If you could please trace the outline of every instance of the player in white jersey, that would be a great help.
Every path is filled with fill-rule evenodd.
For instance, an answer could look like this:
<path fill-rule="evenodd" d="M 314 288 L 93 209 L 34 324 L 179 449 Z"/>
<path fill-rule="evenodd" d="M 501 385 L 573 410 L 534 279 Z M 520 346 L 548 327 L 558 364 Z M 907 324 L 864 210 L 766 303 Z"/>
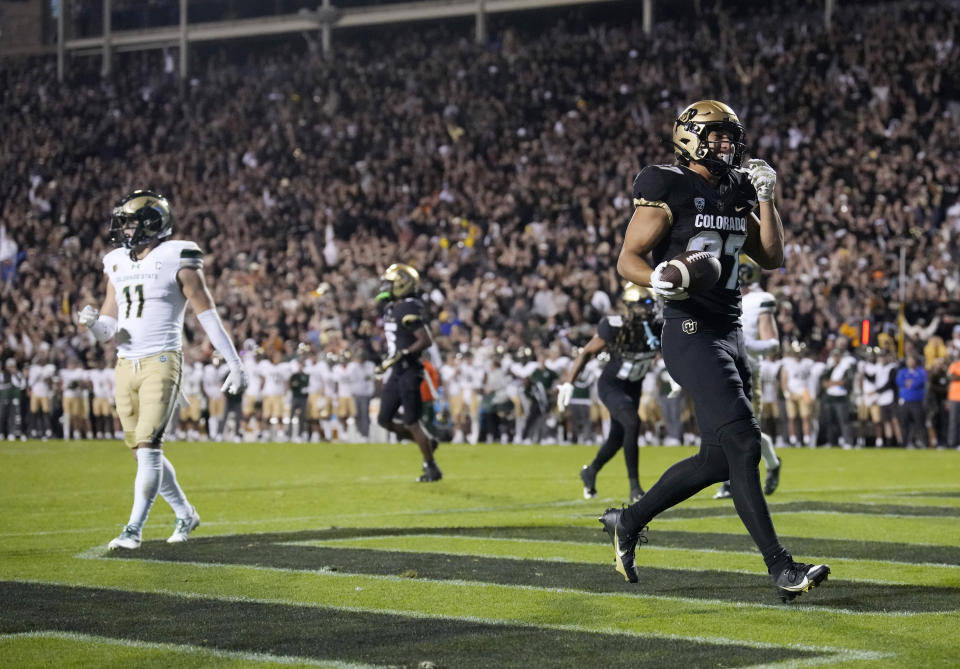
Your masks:
<path fill-rule="evenodd" d="M 779 335 L 775 318 L 776 299 L 771 293 L 763 291 L 758 284 L 761 274 L 760 267 L 745 255 L 741 255 L 739 268 L 740 284 L 746 288 L 742 296 L 742 328 L 752 379 L 752 401 L 754 414 L 760 424 L 764 423 L 760 369 L 762 361 L 777 354 L 780 347 Z M 761 453 L 767 472 L 764 487 L 764 494 L 771 495 L 778 488 L 781 462 L 775 451 L 773 440 L 767 432 L 761 432 Z M 731 497 L 730 482 L 725 481 L 715 495 L 714 499 Z"/>
<path fill-rule="evenodd" d="M 72 437 L 76 439 L 86 438 L 90 440 L 93 436 L 91 431 L 89 419 L 90 408 L 88 391 L 91 385 L 88 370 L 81 367 L 81 361 L 74 356 L 70 356 L 67 363 L 67 367 L 60 370 L 60 379 L 62 394 L 62 406 L 64 426 L 64 438 L 68 440 Z"/>
<path fill-rule="evenodd" d="M 203 372 L 203 364 L 197 360 L 189 361 L 184 365 L 182 375 L 181 392 L 188 402 L 188 406 L 181 406 L 179 413 L 180 424 L 178 429 L 183 431 L 186 438 L 190 440 L 198 440 L 200 436 L 200 422 L 202 417 L 203 407 L 202 382 Z"/>
<path fill-rule="evenodd" d="M 290 362 L 284 361 L 282 352 L 272 349 L 269 359 L 261 360 L 257 367 L 263 380 L 262 393 L 262 426 L 261 439 L 265 441 L 279 441 L 285 430 L 282 425 L 285 417 L 289 422 L 289 414 L 284 403 L 284 399 L 294 367 Z"/>
<path fill-rule="evenodd" d="M 303 366 L 303 371 L 308 375 L 307 424 L 311 435 L 310 439 L 312 443 L 316 443 L 325 438 L 322 431 L 321 420 L 329 417 L 329 408 L 328 399 L 324 394 L 326 378 L 329 373 L 329 367 L 324 358 L 322 353 L 313 352 L 308 360 Z"/>
<path fill-rule="evenodd" d="M 223 387 L 237 393 L 245 384 L 245 376 L 238 353 L 220 320 L 203 274 L 203 253 L 193 241 L 168 240 L 173 228 L 173 216 L 167 199 L 152 191 L 136 190 L 120 200 L 113 209 L 110 224 L 111 241 L 119 247 L 103 256 L 103 265 L 107 279 L 106 296 L 100 310 L 88 304 L 78 315 L 78 322 L 89 329 L 101 344 L 116 336 L 117 349 L 116 382 L 116 406 L 124 432 L 124 441 L 138 461 L 131 517 L 120 535 L 109 543 L 109 549 L 135 549 L 140 546 L 143 526 L 158 493 L 171 505 L 177 518 L 169 543 L 184 542 L 199 523 L 199 516 L 177 483 L 175 470 L 162 451 L 164 432 L 177 403 L 180 388 L 182 359 L 182 330 L 186 304 L 190 304 L 215 349 L 223 356 L 230 370 Z"/>
<path fill-rule="evenodd" d="M 211 361 L 203 366 L 203 370 L 201 382 L 203 393 L 206 397 L 208 413 L 207 422 L 207 433 L 210 440 L 219 439 L 221 435 L 221 421 L 224 417 L 225 407 L 225 396 L 221 388 L 226 374 L 226 368 L 220 364 L 222 362 L 218 354 L 214 354 Z"/>
<path fill-rule="evenodd" d="M 89 369 L 88 373 L 92 386 L 93 397 L 92 410 L 95 435 L 97 439 L 111 438 L 115 432 L 115 419 L 116 415 L 113 405 L 115 394 L 114 371 L 108 367 Z"/>
<path fill-rule="evenodd" d="M 31 436 L 45 440 L 52 436 L 51 412 L 51 399 L 57 374 L 56 366 L 49 362 L 47 351 L 41 351 L 36 356 L 34 362 L 29 368 L 27 379 L 29 398 L 29 424 Z"/>

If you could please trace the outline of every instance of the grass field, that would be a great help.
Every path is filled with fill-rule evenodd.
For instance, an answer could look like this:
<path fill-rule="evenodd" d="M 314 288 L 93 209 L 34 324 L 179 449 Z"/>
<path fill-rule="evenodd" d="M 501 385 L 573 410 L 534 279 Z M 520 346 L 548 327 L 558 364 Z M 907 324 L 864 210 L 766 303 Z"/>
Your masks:
<path fill-rule="evenodd" d="M 730 501 L 713 501 L 712 488 L 661 516 L 650 526 L 650 543 L 639 550 L 640 585 L 627 584 L 612 568 L 612 553 L 596 516 L 628 494 L 621 458 L 612 461 L 598 478 L 599 498 L 582 500 L 577 472 L 595 453 L 592 447 L 442 445 L 437 457 L 446 477 L 437 484 L 414 484 L 420 465 L 412 445 L 173 444 L 165 448 L 203 522 L 186 545 L 167 545 L 174 519 L 170 508 L 158 498 L 138 551 L 118 555 L 105 549 L 128 517 L 135 463 L 116 442 L 0 443 L 0 667 L 574 667 L 719 666 L 960 667 L 960 452 L 785 449 L 781 488 L 769 500 L 780 537 L 798 560 L 830 562 L 831 580 L 787 606 L 779 601 Z M 641 483 L 648 488 L 665 468 L 693 450 L 649 446 L 641 450 Z"/>

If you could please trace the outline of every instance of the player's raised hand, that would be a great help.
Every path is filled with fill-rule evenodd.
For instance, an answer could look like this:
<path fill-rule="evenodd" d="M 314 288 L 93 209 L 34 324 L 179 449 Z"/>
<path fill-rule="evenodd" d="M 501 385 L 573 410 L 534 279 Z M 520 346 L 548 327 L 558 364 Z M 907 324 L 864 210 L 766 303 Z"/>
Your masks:
<path fill-rule="evenodd" d="M 773 199 L 777 177 L 776 171 L 767 163 L 760 159 L 750 159 L 744 164 L 744 168 L 750 181 L 756 190 L 760 202 L 769 202 Z"/>

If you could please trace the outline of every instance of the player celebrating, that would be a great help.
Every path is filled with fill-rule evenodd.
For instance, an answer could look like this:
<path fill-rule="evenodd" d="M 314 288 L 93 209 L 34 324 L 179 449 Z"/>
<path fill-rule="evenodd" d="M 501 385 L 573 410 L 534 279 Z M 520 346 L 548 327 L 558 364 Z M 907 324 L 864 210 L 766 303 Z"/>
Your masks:
<path fill-rule="evenodd" d="M 113 210 L 110 225 L 111 241 L 119 247 L 105 255 L 103 261 L 107 282 L 106 297 L 99 311 L 89 304 L 79 313 L 79 320 L 102 343 L 117 335 L 116 405 L 127 446 L 132 449 L 138 463 L 131 516 L 121 534 L 110 542 L 109 549 L 135 549 L 140 546 L 142 529 L 158 492 L 172 507 L 177 519 L 169 543 L 183 542 L 199 524 L 200 517 L 179 486 L 174 468 L 162 452 L 164 432 L 177 404 L 182 370 L 182 333 L 185 308 L 188 301 L 216 350 L 225 360 L 230 370 L 222 388 L 236 393 L 246 382 L 239 356 L 221 322 L 203 276 L 203 253 L 193 241 L 168 240 L 173 230 L 173 216 L 167 199 L 150 190 L 136 190 L 119 201 Z"/>
<path fill-rule="evenodd" d="M 638 412 L 643 379 L 653 362 L 659 347 L 659 340 L 653 330 L 652 323 L 654 303 L 652 294 L 648 289 L 628 282 L 624 287 L 622 299 L 626 314 L 606 317 L 601 320 L 596 333 L 583 349 L 566 375 L 558 393 L 558 407 L 562 412 L 569 403 L 573 390 L 573 384 L 590 358 L 610 346 L 610 358 L 604 367 L 598 382 L 598 396 L 609 411 L 612 419 L 608 435 L 593 461 L 582 468 L 580 475 L 584 488 L 584 498 L 596 497 L 596 475 L 622 446 L 626 463 L 631 502 L 637 501 L 645 494 L 638 480 L 638 443 L 640 424 Z"/>
<path fill-rule="evenodd" d="M 608 509 L 600 519 L 614 543 L 616 568 L 630 582 L 638 582 L 634 553 L 648 522 L 658 514 L 715 483 L 729 479 L 735 508 L 761 553 L 778 594 L 785 602 L 823 581 L 829 573 L 828 566 L 797 563 L 779 542 L 761 489 L 758 469 L 761 433 L 751 407 L 751 377 L 740 323 L 739 260 L 741 249 L 766 269 L 781 267 L 784 256 L 783 226 L 774 203 L 776 172 L 763 160 L 750 160 L 742 170 L 744 128 L 733 110 L 722 102 L 707 99 L 688 106 L 673 123 L 673 142 L 679 165 L 650 166 L 641 171 L 634 182 L 635 211 L 627 229 L 618 262 L 618 273 L 634 283 L 651 286 L 656 294 L 666 300 L 662 338 L 663 357 L 669 374 L 692 395 L 702 438 L 699 454 L 672 465 L 640 500 L 624 510 Z M 721 262 L 721 276 L 715 284 L 692 295 L 660 278 L 670 259 L 685 251 L 708 251 Z M 652 253 L 654 268 L 644 259 Z M 759 218 L 752 213 L 759 203 Z"/>
<path fill-rule="evenodd" d="M 745 291 L 742 298 L 742 317 L 744 340 L 749 362 L 753 393 L 751 397 L 753 412 L 758 421 L 762 424 L 762 394 L 760 368 L 763 360 L 779 351 L 780 345 L 778 330 L 775 318 L 776 298 L 771 294 L 762 290 L 759 284 L 761 276 L 760 267 L 745 255 L 741 255 L 739 268 L 740 282 Z M 773 495 L 779 484 L 781 461 L 775 451 L 772 438 L 761 430 L 761 452 L 767 471 L 763 490 L 765 495 Z M 730 482 L 726 481 L 713 497 L 719 499 L 731 497 Z"/>
<path fill-rule="evenodd" d="M 378 421 L 381 426 L 402 438 L 413 439 L 417 444 L 423 457 L 422 473 L 417 482 L 433 482 L 442 479 L 442 473 L 435 461 L 433 453 L 437 445 L 424 432 L 419 423 L 422 406 L 420 386 L 425 374 L 419 354 L 430 346 L 431 339 L 424 320 L 424 304 L 414 296 L 419 282 L 419 274 L 412 266 L 397 263 L 390 266 L 381 277 L 381 289 L 376 301 L 384 303 L 383 322 L 387 346 L 387 356 L 376 369 L 380 373 L 389 372 L 383 383 Z M 393 420 L 402 404 L 401 423 Z"/>

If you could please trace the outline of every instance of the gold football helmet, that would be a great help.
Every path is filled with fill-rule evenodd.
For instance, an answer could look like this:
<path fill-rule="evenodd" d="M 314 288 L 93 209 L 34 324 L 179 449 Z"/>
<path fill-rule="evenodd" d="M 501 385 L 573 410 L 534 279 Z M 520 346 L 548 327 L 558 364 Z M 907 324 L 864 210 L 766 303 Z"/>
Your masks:
<path fill-rule="evenodd" d="M 675 153 L 680 163 L 685 165 L 692 161 L 703 163 L 713 174 L 722 174 L 731 168 L 741 166 L 744 154 L 744 128 L 733 109 L 724 103 L 714 100 L 703 100 L 692 104 L 682 111 L 674 123 L 673 134 L 673 142 Z M 707 138 L 711 131 L 722 131 L 729 134 L 734 148 L 734 153 L 721 156 L 710 151 Z"/>
<path fill-rule="evenodd" d="M 129 248 L 131 258 L 136 260 L 136 250 L 153 242 L 169 236 L 173 231 L 174 218 L 168 200 L 156 191 L 148 190 L 135 190 L 124 197 L 114 206 L 110 220 L 109 239 L 115 246 Z"/>
<path fill-rule="evenodd" d="M 637 312 L 645 316 L 653 313 L 655 302 L 655 295 L 648 287 L 641 286 L 627 280 L 623 285 L 623 292 L 621 299 L 628 312 Z"/>
<path fill-rule="evenodd" d="M 762 274 L 760 266 L 751 258 L 747 254 L 739 254 L 739 267 L 738 272 L 739 280 L 742 285 L 750 285 L 759 283 Z"/>
<path fill-rule="evenodd" d="M 380 276 L 381 284 L 380 291 L 377 297 L 377 302 L 388 299 L 400 299 L 412 295 L 417 289 L 419 282 L 419 274 L 417 270 L 407 264 L 399 263 L 394 263 Z"/>

